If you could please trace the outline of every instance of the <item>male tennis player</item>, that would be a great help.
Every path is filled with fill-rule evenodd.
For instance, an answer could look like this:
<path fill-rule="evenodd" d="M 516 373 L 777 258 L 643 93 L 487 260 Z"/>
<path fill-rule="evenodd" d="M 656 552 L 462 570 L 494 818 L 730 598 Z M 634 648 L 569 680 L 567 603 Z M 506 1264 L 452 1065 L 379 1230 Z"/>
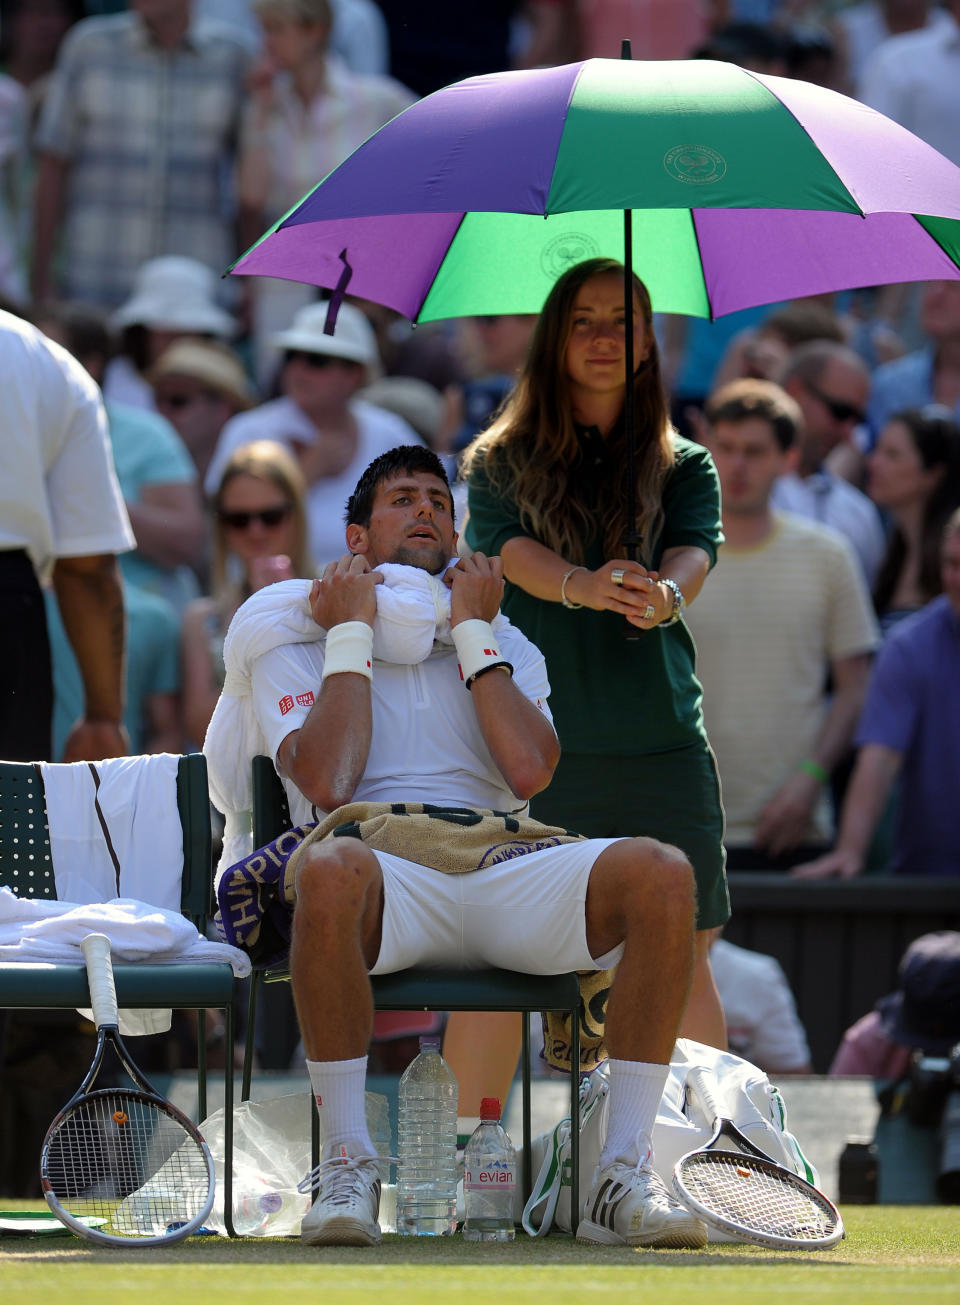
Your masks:
<path fill-rule="evenodd" d="M 294 995 L 324 1139 L 318 1197 L 302 1223 L 302 1239 L 313 1244 L 373 1245 L 379 1242 L 379 1173 L 365 1120 L 364 1087 L 373 1008 L 369 977 L 415 965 L 498 966 L 539 974 L 618 967 L 607 1007 L 605 1037 L 611 1060 L 609 1129 L 599 1167 L 585 1199 L 578 1237 L 585 1242 L 699 1248 L 707 1241 L 704 1225 L 671 1198 L 651 1166 L 650 1137 L 691 980 L 695 888 L 690 865 L 678 850 L 649 839 L 597 839 L 552 846 L 465 873 L 443 873 L 393 854 L 375 852 L 354 837 L 312 842 L 300 853 L 290 966 Z M 516 628 L 496 623 L 503 587 L 501 562 L 478 553 L 450 564 L 457 542 L 449 484 L 439 460 L 423 447 L 404 447 L 381 456 L 367 468 L 347 506 L 346 555 L 327 566 L 309 597 L 314 620 L 328 632 L 325 641 L 281 646 L 258 659 L 252 676 L 255 712 L 287 789 L 295 822 L 353 801 L 434 803 L 525 813 L 528 799 L 549 784 L 560 750 L 546 704 L 549 688 L 543 656 Z M 451 644 L 437 642 L 427 659 L 411 666 L 373 658 L 376 565 L 401 562 L 443 579 L 450 589 Z"/>

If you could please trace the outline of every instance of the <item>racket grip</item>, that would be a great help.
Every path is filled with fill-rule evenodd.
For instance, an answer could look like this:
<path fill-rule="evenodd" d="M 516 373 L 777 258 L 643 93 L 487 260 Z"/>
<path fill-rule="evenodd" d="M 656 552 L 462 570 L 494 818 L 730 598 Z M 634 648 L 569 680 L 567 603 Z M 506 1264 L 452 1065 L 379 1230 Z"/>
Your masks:
<path fill-rule="evenodd" d="M 105 934 L 91 933 L 82 940 L 81 947 L 86 963 L 94 1022 L 98 1029 L 106 1025 L 118 1026 L 118 1007 L 111 955 L 110 941 Z"/>

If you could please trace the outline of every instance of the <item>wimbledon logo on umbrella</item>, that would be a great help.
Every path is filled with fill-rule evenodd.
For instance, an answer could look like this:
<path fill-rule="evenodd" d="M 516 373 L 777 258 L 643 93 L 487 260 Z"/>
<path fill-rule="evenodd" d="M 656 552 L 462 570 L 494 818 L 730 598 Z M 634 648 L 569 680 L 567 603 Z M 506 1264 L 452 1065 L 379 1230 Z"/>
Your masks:
<path fill-rule="evenodd" d="M 726 162 L 722 155 L 707 146 L 688 144 L 674 147 L 665 154 L 663 162 L 666 171 L 677 180 L 685 184 L 700 185 L 712 184 L 722 178 L 726 171 Z"/>
<path fill-rule="evenodd" d="M 588 234 L 569 231 L 554 237 L 543 247 L 540 258 L 541 269 L 547 278 L 552 281 L 557 279 L 572 266 L 585 260 L 599 255 L 600 249 L 596 241 Z"/>

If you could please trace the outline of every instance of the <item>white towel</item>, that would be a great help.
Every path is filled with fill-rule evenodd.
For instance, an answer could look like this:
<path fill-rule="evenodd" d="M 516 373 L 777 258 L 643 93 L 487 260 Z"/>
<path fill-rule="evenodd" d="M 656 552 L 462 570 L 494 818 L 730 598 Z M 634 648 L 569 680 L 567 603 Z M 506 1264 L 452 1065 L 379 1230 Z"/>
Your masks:
<path fill-rule="evenodd" d="M 139 901 L 123 898 L 85 904 L 17 897 L 9 888 L 0 888 L 0 962 L 63 963 L 84 964 L 80 944 L 90 932 L 103 932 L 110 940 L 113 959 L 118 962 L 183 963 L 229 963 L 238 978 L 250 974 L 251 964 L 246 953 L 227 944 L 208 940 L 177 911 L 170 911 Z M 128 1034 L 162 1032 L 170 1027 L 170 1011 L 133 1010 L 121 1012 L 121 1032 Z"/>
<path fill-rule="evenodd" d="M 270 585 L 252 595 L 239 609 L 230 624 L 224 644 L 225 682 L 205 737 L 203 751 L 207 759 L 211 799 L 225 817 L 224 844 L 216 875 L 252 852 L 252 789 L 251 766 L 253 757 L 269 750 L 253 709 L 251 690 L 252 667 L 259 657 L 279 646 L 326 639 L 326 631 L 313 620 L 308 601 L 312 580 L 289 580 Z M 385 563 L 376 568 L 385 578 L 376 588 L 377 614 L 374 622 L 374 659 L 413 665 L 428 658 L 436 642 L 449 645 L 453 642 L 450 626 L 450 591 L 440 578 L 413 566 Z M 492 625 L 497 631 L 509 626 L 509 620 L 499 612 Z"/>
<path fill-rule="evenodd" d="M 172 754 L 158 754 L 148 757 L 123 757 L 94 762 L 101 780 L 98 792 L 88 763 L 40 765 L 46 796 L 56 894 L 60 902 L 79 904 L 101 902 L 124 896 L 177 912 L 180 908 L 183 861 L 182 827 L 177 816 L 177 772 L 179 757 Z M 98 800 L 120 867 L 120 884 L 95 807 Z"/>

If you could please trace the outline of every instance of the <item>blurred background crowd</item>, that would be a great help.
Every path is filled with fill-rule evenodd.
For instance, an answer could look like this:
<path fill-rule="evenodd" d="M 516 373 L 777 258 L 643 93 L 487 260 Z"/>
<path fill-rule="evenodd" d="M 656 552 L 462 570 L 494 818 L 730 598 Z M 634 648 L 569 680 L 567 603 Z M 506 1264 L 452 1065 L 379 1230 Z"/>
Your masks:
<path fill-rule="evenodd" d="M 314 574 L 343 550 L 342 507 L 363 466 L 388 447 L 422 440 L 445 459 L 462 516 L 467 488 L 457 477 L 459 456 L 497 410 L 523 362 L 535 318 L 492 316 L 416 327 L 372 302 L 348 301 L 329 337 L 319 291 L 296 283 L 221 276 L 233 260 L 378 127 L 421 96 L 468 75 L 618 54 L 627 35 L 636 59 L 713 58 L 838 89 L 893 117 L 960 165 L 960 0 L 493 0 L 473 6 L 430 0 L 0 0 L 0 305 L 64 346 L 102 387 L 117 473 L 137 545 L 119 556 L 127 624 L 126 723 L 131 753 L 198 749 L 223 682 L 223 639 L 234 611 L 251 592 L 277 579 Z M 960 522 L 943 533 L 960 500 L 960 281 L 877 287 L 753 309 L 714 321 L 661 315 L 655 321 L 673 419 L 680 432 L 711 447 L 720 472 L 728 547 L 689 620 L 701 652 L 705 719 L 724 785 L 730 867 L 822 873 L 960 873 L 956 834 L 934 862 L 897 825 L 897 781 L 910 741 L 857 733 L 884 649 L 908 617 L 940 600 L 960 611 Z M 70 724 L 83 712 L 83 685 L 52 587 L 46 591 L 55 695 L 52 761 L 61 759 Z M 830 860 L 846 801 L 864 800 L 874 803 L 855 860 Z M 803 535 L 776 544 L 750 525 L 784 509 L 807 520 Z M 828 764 L 810 762 L 811 733 L 791 723 L 809 713 L 834 722 Z M 805 646 L 797 659 L 793 569 L 821 550 L 824 564 L 801 566 Z M 932 766 L 960 774 L 960 735 L 942 731 Z M 759 416 L 777 436 L 766 451 L 741 439 L 744 422 Z M 881 772 L 857 779 L 857 745 L 880 747 Z M 769 627 L 761 641 L 741 594 L 752 594 Z M 732 609 L 746 638 L 740 651 L 725 643 Z M 774 724 L 773 702 L 787 701 L 795 717 Z M 758 675 L 747 654 L 760 650 L 770 675 Z"/>

